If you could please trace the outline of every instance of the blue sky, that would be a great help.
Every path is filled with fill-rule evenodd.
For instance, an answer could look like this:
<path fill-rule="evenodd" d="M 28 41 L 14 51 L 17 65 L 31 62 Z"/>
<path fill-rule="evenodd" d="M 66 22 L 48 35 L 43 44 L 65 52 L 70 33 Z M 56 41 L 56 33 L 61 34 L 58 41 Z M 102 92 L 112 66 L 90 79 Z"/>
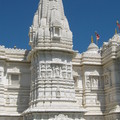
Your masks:
<path fill-rule="evenodd" d="M 63 0 L 65 12 L 66 17 L 67 16 L 70 26 L 71 30 L 73 33 L 73 38 L 74 50 L 78 50 L 80 53 L 87 50 L 87 48 L 91 41 L 91 35 L 93 35 L 95 41 L 95 37 L 94 32 L 97 31 L 100 35 L 100 39 L 97 46 L 101 47 L 103 43 L 107 41 L 114 35 L 116 26 L 116 21 L 119 20 L 120 22 L 120 0 Z M 28 46 L 29 40 L 28 33 L 30 25 L 31 26 L 34 14 L 38 6 L 39 0 L 0 0 L 0 45 L 4 45 L 7 47 L 11 48 L 15 45 L 19 48 L 26 49 L 30 49 L 29 44 Z"/>

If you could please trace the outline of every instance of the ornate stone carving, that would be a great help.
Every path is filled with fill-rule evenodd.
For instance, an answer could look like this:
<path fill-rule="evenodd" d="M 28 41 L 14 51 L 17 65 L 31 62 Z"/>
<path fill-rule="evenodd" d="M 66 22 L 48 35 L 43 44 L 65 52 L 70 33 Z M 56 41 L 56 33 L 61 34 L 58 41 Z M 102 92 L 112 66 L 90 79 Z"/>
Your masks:
<path fill-rule="evenodd" d="M 41 77 L 44 78 L 46 77 L 46 75 L 45 71 L 42 71 L 41 73 Z"/>
<path fill-rule="evenodd" d="M 69 64 L 67 67 L 68 72 L 69 71 L 71 70 L 71 66 Z"/>
<path fill-rule="evenodd" d="M 51 70 L 51 65 L 49 64 L 47 64 L 47 70 Z"/>
<path fill-rule="evenodd" d="M 99 85 L 99 76 L 93 76 L 89 75 L 91 76 L 86 76 L 86 88 L 91 89 L 98 89 Z"/>
<path fill-rule="evenodd" d="M 104 81 L 105 85 L 108 85 L 109 83 L 109 76 L 107 75 L 104 76 L 104 80 L 105 82 Z"/>
<path fill-rule="evenodd" d="M 59 86 L 56 90 L 56 98 L 60 98 L 60 89 Z"/>
<path fill-rule="evenodd" d="M 47 71 L 47 77 L 50 78 L 52 77 L 51 72 L 52 71 Z"/>
<path fill-rule="evenodd" d="M 57 65 L 56 65 L 54 70 L 55 72 L 55 77 L 60 77 L 60 67 Z"/>
<path fill-rule="evenodd" d="M 66 66 L 64 65 L 62 65 L 62 70 L 66 70 Z"/>
<path fill-rule="evenodd" d="M 67 78 L 71 79 L 71 73 L 67 73 Z"/>
<path fill-rule="evenodd" d="M 6 104 L 10 104 L 10 99 L 9 95 L 7 95 L 6 100 Z"/>
<path fill-rule="evenodd" d="M 62 76 L 65 80 L 66 76 L 66 72 L 62 72 Z"/>
<path fill-rule="evenodd" d="M 41 64 L 41 70 L 45 70 L 46 69 L 46 65 L 45 64 Z"/>
<path fill-rule="evenodd" d="M 91 77 L 92 87 L 98 87 L 98 77 L 95 76 L 96 77 L 92 76 L 94 77 Z"/>
<path fill-rule="evenodd" d="M 69 118 L 68 118 L 67 114 L 66 116 L 63 114 L 59 114 L 57 117 L 56 115 L 54 120 L 73 120 Z"/>
<path fill-rule="evenodd" d="M 68 65 L 68 67 L 66 70 L 66 65 L 54 63 L 41 63 L 40 66 L 40 71 L 36 73 L 41 75 L 39 76 L 42 78 L 61 78 L 66 79 L 67 78 L 71 79 L 72 78 L 72 74 L 71 65 Z"/>
<path fill-rule="evenodd" d="M 86 88 L 90 89 L 91 87 L 91 82 L 88 76 L 86 76 Z"/>

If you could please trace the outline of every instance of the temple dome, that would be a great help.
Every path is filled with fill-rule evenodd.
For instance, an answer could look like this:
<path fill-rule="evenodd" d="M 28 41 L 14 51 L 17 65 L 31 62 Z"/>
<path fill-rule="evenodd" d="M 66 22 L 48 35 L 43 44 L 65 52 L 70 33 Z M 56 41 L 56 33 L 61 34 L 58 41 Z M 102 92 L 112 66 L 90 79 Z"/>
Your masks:
<path fill-rule="evenodd" d="M 82 64 L 101 64 L 101 53 L 99 48 L 95 43 L 91 43 L 88 48 L 87 51 L 82 54 Z"/>
<path fill-rule="evenodd" d="M 96 57 L 100 57 L 100 50 L 98 46 L 94 43 L 91 43 L 88 48 L 87 51 L 82 54 L 83 57 L 92 57 L 92 58 Z"/>
<path fill-rule="evenodd" d="M 116 34 L 108 41 L 110 42 L 117 41 L 115 42 L 120 43 L 120 34 Z"/>
<path fill-rule="evenodd" d="M 95 43 L 91 43 L 88 48 L 88 51 L 98 51 L 99 48 L 98 47 Z"/>

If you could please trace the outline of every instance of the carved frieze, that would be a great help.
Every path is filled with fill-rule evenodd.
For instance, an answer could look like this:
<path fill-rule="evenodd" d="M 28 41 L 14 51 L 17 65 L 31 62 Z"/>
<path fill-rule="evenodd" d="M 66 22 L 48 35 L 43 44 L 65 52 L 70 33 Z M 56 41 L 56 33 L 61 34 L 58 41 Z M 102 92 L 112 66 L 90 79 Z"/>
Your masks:
<path fill-rule="evenodd" d="M 62 70 L 64 71 L 65 70 L 66 72 L 66 65 L 62 65 Z"/>
<path fill-rule="evenodd" d="M 45 72 L 46 68 L 46 65 L 45 64 L 41 64 L 41 70 L 43 71 L 44 70 Z"/>
<path fill-rule="evenodd" d="M 100 77 L 99 76 L 95 76 L 89 75 L 91 76 L 86 76 L 86 88 L 89 89 L 98 89 L 98 88 L 100 85 Z"/>
<path fill-rule="evenodd" d="M 68 72 L 67 74 L 67 78 L 71 79 L 71 72 Z"/>
<path fill-rule="evenodd" d="M 55 78 L 59 78 L 68 79 L 66 78 L 71 79 L 72 77 L 72 66 L 70 65 L 61 64 L 53 63 L 40 63 L 39 65 L 39 69 L 37 66 L 38 72 L 37 70 L 37 74 L 40 74 L 36 76 L 40 76 L 40 80 L 41 79 L 50 78 L 48 79 Z M 32 72 L 35 73 L 36 71 L 35 72 L 33 68 Z M 34 76 L 35 78 L 35 75 Z M 33 79 L 33 76 L 32 77 Z"/>
<path fill-rule="evenodd" d="M 62 72 L 62 76 L 64 79 L 68 76 L 66 76 L 66 72 Z"/>
<path fill-rule="evenodd" d="M 52 77 L 52 72 L 51 71 L 47 71 L 47 77 L 50 78 Z"/>
<path fill-rule="evenodd" d="M 41 76 L 42 78 L 46 78 L 46 72 L 45 71 L 41 71 Z"/>

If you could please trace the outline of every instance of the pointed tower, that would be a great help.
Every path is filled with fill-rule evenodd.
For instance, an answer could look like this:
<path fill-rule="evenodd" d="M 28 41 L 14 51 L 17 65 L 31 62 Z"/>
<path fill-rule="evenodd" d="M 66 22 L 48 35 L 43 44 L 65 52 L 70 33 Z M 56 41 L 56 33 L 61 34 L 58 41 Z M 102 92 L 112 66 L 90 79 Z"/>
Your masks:
<path fill-rule="evenodd" d="M 39 6 L 37 11 L 36 12 L 34 17 L 33 24 L 30 28 L 30 32 L 29 33 L 30 39 L 31 51 L 28 57 L 28 58 L 31 62 L 31 87 L 30 100 L 29 109 L 28 109 L 23 113 L 24 117 L 24 120 L 57 120 L 61 118 L 61 120 L 71 120 L 76 119 L 81 120 L 82 118 L 82 114 L 84 113 L 84 109 L 79 107 L 77 103 L 76 102 L 75 94 L 74 83 L 72 72 L 72 59 L 73 55 L 72 44 L 72 32 L 71 32 L 69 27 L 68 22 L 64 14 L 62 0 L 40 0 Z"/>
<path fill-rule="evenodd" d="M 69 28 L 68 22 L 64 14 L 63 6 L 62 1 L 63 0 L 41 0 L 39 4 L 38 10 L 36 12 L 34 17 L 33 24 L 30 28 L 30 32 L 29 33 L 30 37 L 30 41 L 29 43 L 31 46 L 33 51 L 34 50 L 54 50 L 62 50 L 60 49 L 67 51 L 71 51 L 73 46 L 72 43 L 72 33 Z"/>

